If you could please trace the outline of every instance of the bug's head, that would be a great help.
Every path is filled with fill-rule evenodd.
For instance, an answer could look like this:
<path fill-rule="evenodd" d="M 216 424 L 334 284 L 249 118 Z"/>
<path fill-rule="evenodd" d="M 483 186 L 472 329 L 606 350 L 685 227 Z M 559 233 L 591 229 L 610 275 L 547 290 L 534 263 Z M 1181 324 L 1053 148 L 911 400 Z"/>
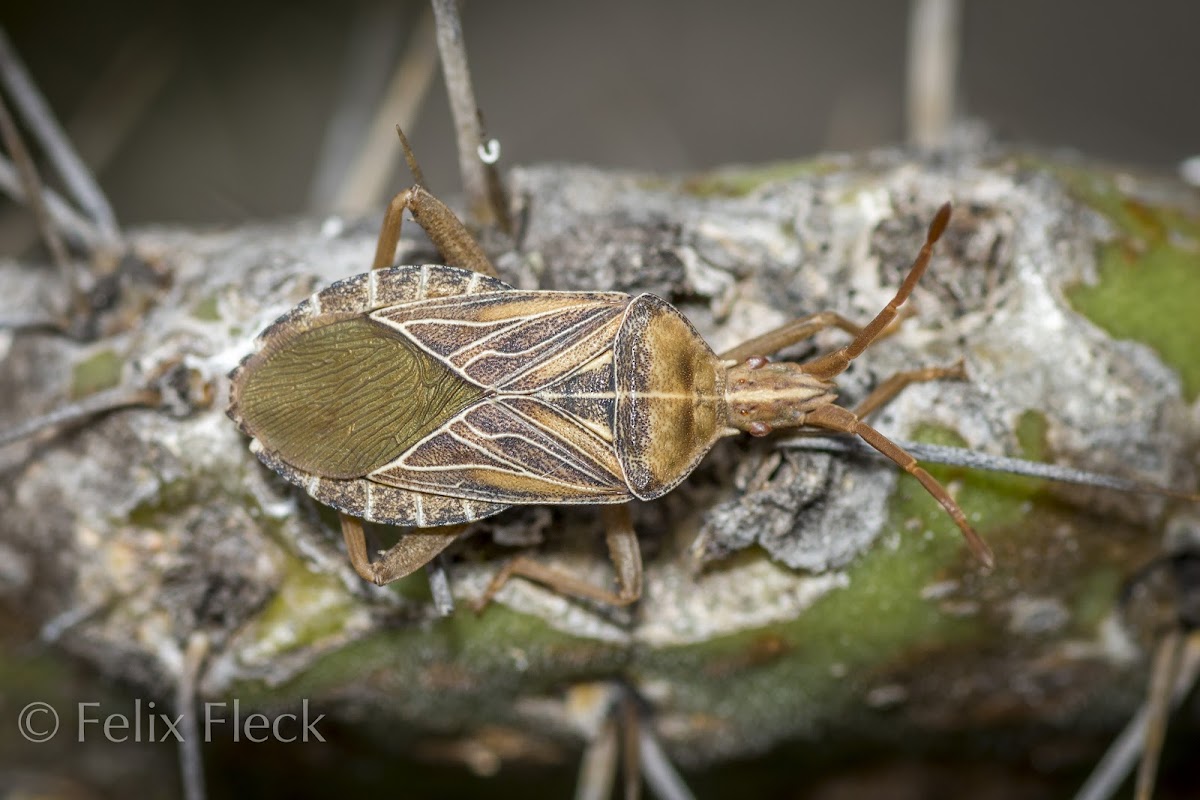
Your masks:
<path fill-rule="evenodd" d="M 777 429 L 797 428 L 805 424 L 806 417 L 814 409 L 833 402 L 837 398 L 836 388 L 832 383 L 818 379 L 802 371 L 801 365 L 789 362 L 771 362 L 761 357 L 754 357 L 727 370 L 725 397 L 728 408 L 728 425 L 756 436 L 763 436 Z"/>

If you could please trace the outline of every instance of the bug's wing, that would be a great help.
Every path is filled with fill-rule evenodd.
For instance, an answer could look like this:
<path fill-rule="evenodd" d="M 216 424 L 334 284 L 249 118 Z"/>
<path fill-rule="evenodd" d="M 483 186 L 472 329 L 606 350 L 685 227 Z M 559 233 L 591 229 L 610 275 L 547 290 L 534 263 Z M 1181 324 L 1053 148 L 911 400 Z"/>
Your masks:
<path fill-rule="evenodd" d="M 562 409 L 531 396 L 491 397 L 457 415 L 390 464 L 368 475 L 369 481 L 434 494 L 508 504 L 620 502 L 631 498 L 614 449 Z"/>
<path fill-rule="evenodd" d="M 265 464 L 290 482 L 302 488 L 319 502 L 353 516 L 380 523 L 401 526 L 429 527 L 468 523 L 493 515 L 507 508 L 507 504 L 486 502 L 478 499 L 431 494 L 383 484 L 366 479 L 341 479 L 317 476 L 298 469 L 279 458 L 277 454 L 264 450 L 256 440 L 250 447 Z"/>
<path fill-rule="evenodd" d="M 400 331 L 420 347 L 476 385 L 506 393 L 526 393 L 540 390 L 566 377 L 611 347 L 631 298 L 623 293 L 535 292 L 514 290 L 469 296 L 436 299 L 381 309 L 371 314 L 372 319 Z"/>

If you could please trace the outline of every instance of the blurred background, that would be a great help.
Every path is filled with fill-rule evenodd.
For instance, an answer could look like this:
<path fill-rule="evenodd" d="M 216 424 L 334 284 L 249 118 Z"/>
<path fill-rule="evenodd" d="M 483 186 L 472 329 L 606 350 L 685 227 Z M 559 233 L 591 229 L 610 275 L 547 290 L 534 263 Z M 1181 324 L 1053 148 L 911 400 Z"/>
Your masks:
<path fill-rule="evenodd" d="M 457 190 L 453 131 L 435 54 L 414 52 L 427 3 L 363 0 L 348 3 L 121 0 L 96 4 L 8 0 L 0 20 L 86 160 L 92 163 L 122 222 L 226 222 L 333 209 L 334 186 L 343 183 L 397 63 L 407 58 L 401 115 L 434 190 Z M 797 158 L 825 150 L 859 150 L 905 140 L 904 94 L 909 3 L 864 0 L 727 3 L 690 0 L 579 2 L 467 2 L 463 23 L 476 91 L 490 134 L 502 142 L 502 165 L 558 160 L 640 170 L 683 171 L 723 164 Z M 1150 5 L 1108 0 L 1066 3 L 1008 0 L 962 8 L 958 106 L 966 117 L 985 122 L 1000 140 L 1075 149 L 1098 158 L 1167 171 L 1200 150 L 1200 112 L 1195 85 L 1200 73 L 1200 3 L 1165 0 Z M 6 232 L 30 222 L 5 202 Z M 398 171 L 383 184 L 392 191 L 406 180 Z M 388 119 L 384 145 L 395 155 Z"/>

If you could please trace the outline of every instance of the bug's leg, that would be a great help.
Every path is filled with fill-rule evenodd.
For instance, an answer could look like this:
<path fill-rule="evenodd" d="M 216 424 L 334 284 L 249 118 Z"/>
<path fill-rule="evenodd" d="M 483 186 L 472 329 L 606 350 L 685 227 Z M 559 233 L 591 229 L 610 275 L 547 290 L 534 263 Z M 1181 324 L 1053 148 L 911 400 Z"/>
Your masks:
<path fill-rule="evenodd" d="M 385 268 L 392 265 L 400 238 L 403 214 L 407 208 L 414 219 L 426 232 L 441 254 L 445 265 L 455 266 L 495 277 L 499 275 L 473 236 L 448 207 L 421 186 L 422 175 L 410 145 L 402 130 L 397 127 L 405 157 L 416 184 L 396 195 L 387 208 L 377 245 L 373 269 Z"/>
<path fill-rule="evenodd" d="M 800 341 L 810 338 L 819 332 L 831 327 L 836 327 L 856 337 L 863 328 L 835 312 L 827 311 L 805 316 L 791 321 L 780 327 L 742 343 L 720 354 L 720 359 L 741 362 L 752 356 L 771 354 Z"/>
<path fill-rule="evenodd" d="M 805 419 L 806 425 L 855 434 L 916 478 L 922 485 L 942 506 L 956 523 L 976 557 L 989 569 L 995 563 L 989 547 L 969 524 L 961 508 L 940 483 L 921 467 L 913 456 L 870 426 L 860 420 L 851 410 L 830 404 L 821 406 L 809 413 Z"/>
<path fill-rule="evenodd" d="M 934 245 L 945 231 L 950 217 L 950 206 L 948 202 L 940 208 L 928 229 L 925 241 L 896 294 L 883 310 L 859 332 L 851 343 L 839 349 L 801 365 L 803 371 L 821 380 L 829 380 L 845 371 L 851 361 L 856 358 L 891 325 L 899 313 L 900 306 L 906 301 L 928 265 Z"/>
<path fill-rule="evenodd" d="M 964 361 L 960 360 L 955 364 L 947 367 L 928 367 L 895 373 L 878 386 L 853 409 L 853 413 L 861 419 L 866 417 L 890 401 L 903 390 L 912 384 L 943 379 L 954 379 L 963 380 L 967 378 Z"/>
<path fill-rule="evenodd" d="M 415 185 L 395 195 L 388 205 L 378 239 L 372 269 L 383 269 L 392 265 L 402 232 L 403 213 L 408 210 L 429 236 L 447 264 L 457 266 L 494 277 L 498 274 L 474 238 L 449 208 L 419 185 Z M 361 520 L 339 512 L 342 531 L 351 560 L 358 574 L 366 580 L 382 585 L 403 577 L 431 560 L 464 530 L 466 526 L 450 526 L 439 533 L 435 530 L 405 533 L 379 562 L 372 563 L 368 558 Z M 420 179 L 420 170 L 404 135 L 400 132 L 406 158 L 415 178 Z"/>
<path fill-rule="evenodd" d="M 793 344 L 810 338 L 823 330 L 835 327 L 856 337 L 864 328 L 833 311 L 824 311 L 801 317 L 791 321 L 777 328 L 731 348 L 720 355 L 723 360 L 742 362 L 753 356 L 762 356 L 775 353 Z M 875 340 L 881 340 L 895 333 L 903 319 L 908 316 L 902 308 L 900 315 Z"/>
<path fill-rule="evenodd" d="M 473 236 L 447 206 L 418 184 L 396 195 L 388 205 L 378 241 L 372 269 L 382 269 L 392 265 L 401 234 L 403 213 L 407 209 L 426 232 L 447 264 L 498 278 L 498 274 Z"/>
<path fill-rule="evenodd" d="M 403 534 L 397 543 L 383 555 L 380 560 L 372 562 L 368 554 L 362 520 L 340 513 L 342 531 L 350 561 L 355 570 L 363 579 L 378 585 L 383 585 L 404 577 L 428 563 L 466 529 L 467 525 L 454 525 L 435 528 L 428 528 Z"/>
<path fill-rule="evenodd" d="M 602 514 L 606 528 L 606 540 L 611 560 L 615 568 L 618 587 L 616 592 L 595 585 L 563 570 L 550 567 L 528 556 L 519 556 L 509 561 L 496 575 L 475 605 L 476 612 L 482 611 L 491 601 L 499 590 L 513 577 L 522 577 L 545 585 L 563 594 L 594 600 L 601 603 L 619 606 L 627 605 L 639 599 L 642 592 L 642 559 L 628 504 L 602 506 Z"/>

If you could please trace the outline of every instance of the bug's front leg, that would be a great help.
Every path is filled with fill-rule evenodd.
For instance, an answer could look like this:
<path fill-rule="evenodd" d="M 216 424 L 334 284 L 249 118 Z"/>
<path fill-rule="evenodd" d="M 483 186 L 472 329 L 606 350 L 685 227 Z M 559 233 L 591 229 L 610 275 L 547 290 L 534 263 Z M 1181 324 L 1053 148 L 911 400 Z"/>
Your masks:
<path fill-rule="evenodd" d="M 530 557 L 518 556 L 507 563 L 496 575 L 475 605 L 476 612 L 482 611 L 492 600 L 497 592 L 513 577 L 522 577 L 542 584 L 560 593 L 617 606 L 629 605 L 639 599 L 642 592 L 643 571 L 641 555 L 628 504 L 602 506 L 602 515 L 606 529 L 606 541 L 610 557 L 615 569 L 618 586 L 617 592 L 597 586 L 564 570 L 548 566 Z"/>
<path fill-rule="evenodd" d="M 933 366 L 898 372 L 892 375 L 881 383 L 852 410 L 856 417 L 864 418 L 888 403 L 907 387 L 914 384 L 946 379 L 967 380 L 967 375 L 964 361 L 960 360 L 954 364 L 944 367 Z"/>

